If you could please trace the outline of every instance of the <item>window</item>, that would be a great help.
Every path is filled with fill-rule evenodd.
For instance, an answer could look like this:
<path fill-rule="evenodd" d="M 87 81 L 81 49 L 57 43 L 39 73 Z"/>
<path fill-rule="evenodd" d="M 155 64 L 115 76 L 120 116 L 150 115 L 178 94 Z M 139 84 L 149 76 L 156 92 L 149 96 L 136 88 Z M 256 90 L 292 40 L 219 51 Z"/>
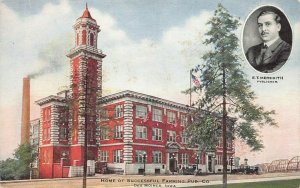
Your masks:
<path fill-rule="evenodd" d="M 36 145 L 39 144 L 39 139 L 37 138 L 33 139 L 32 138 L 31 143 L 32 145 Z"/>
<path fill-rule="evenodd" d="M 175 112 L 168 111 L 167 114 L 167 122 L 171 124 L 175 124 L 176 122 L 176 116 Z"/>
<path fill-rule="evenodd" d="M 104 126 L 100 128 L 100 139 L 103 140 L 109 139 L 109 133 L 108 135 L 109 131 L 109 128 L 105 126 Z"/>
<path fill-rule="evenodd" d="M 51 119 L 51 109 L 50 107 L 47 111 L 47 120 L 50 121 Z"/>
<path fill-rule="evenodd" d="M 114 134 L 114 138 L 122 138 L 123 134 L 122 133 L 122 125 L 117 125 L 116 127 L 115 125 Z"/>
<path fill-rule="evenodd" d="M 145 151 L 141 150 L 136 150 L 136 162 L 139 163 L 144 163 L 144 153 L 147 153 Z"/>
<path fill-rule="evenodd" d="M 32 137 L 35 137 L 33 138 L 39 137 L 39 126 L 34 125 L 32 129 Z"/>
<path fill-rule="evenodd" d="M 172 142 L 176 142 L 176 132 L 174 131 L 167 131 L 168 134 L 167 141 Z"/>
<path fill-rule="evenodd" d="M 122 150 L 114 150 L 113 153 L 113 162 L 116 163 L 121 163 L 122 154 Z"/>
<path fill-rule="evenodd" d="M 145 119 L 147 115 L 147 107 L 145 106 L 140 105 L 136 105 L 136 118 L 140 118 Z"/>
<path fill-rule="evenodd" d="M 187 153 L 183 153 L 181 156 L 181 161 L 183 165 L 188 165 L 189 164 L 188 155 Z"/>
<path fill-rule="evenodd" d="M 123 116 L 123 111 L 122 107 L 124 106 L 121 105 L 117 105 L 115 108 L 114 112 L 114 116 L 115 118 L 119 118 Z"/>
<path fill-rule="evenodd" d="M 93 33 L 90 33 L 90 45 L 93 46 L 94 46 L 94 37 Z"/>
<path fill-rule="evenodd" d="M 216 164 L 218 165 L 222 165 L 222 161 L 223 161 L 222 157 L 224 156 L 221 155 L 216 155 Z"/>
<path fill-rule="evenodd" d="M 157 128 L 153 128 L 152 139 L 152 140 L 161 141 L 162 139 L 162 129 Z"/>
<path fill-rule="evenodd" d="M 67 128 L 61 127 L 59 131 L 59 138 L 62 139 L 67 139 Z"/>
<path fill-rule="evenodd" d="M 181 124 L 179 125 L 183 126 L 187 126 L 188 120 L 187 115 L 181 114 Z"/>
<path fill-rule="evenodd" d="M 109 119 L 109 117 L 108 110 L 106 109 L 104 109 L 100 111 L 100 115 L 101 121 L 104 121 Z"/>
<path fill-rule="evenodd" d="M 79 33 L 77 33 L 76 36 L 76 44 L 78 47 L 79 41 Z"/>
<path fill-rule="evenodd" d="M 43 111 L 44 121 L 50 121 L 51 117 L 51 108 L 49 107 L 46 108 L 45 107 Z"/>
<path fill-rule="evenodd" d="M 232 141 L 233 140 L 229 139 L 227 141 L 227 148 L 232 148 Z"/>
<path fill-rule="evenodd" d="M 59 123 L 63 125 L 68 123 L 68 117 L 69 119 L 68 112 L 66 109 L 61 108 L 60 110 L 59 108 L 59 115 L 58 113 Z"/>
<path fill-rule="evenodd" d="M 86 30 L 83 30 L 82 33 L 82 44 L 85 45 L 86 45 Z"/>
<path fill-rule="evenodd" d="M 162 110 L 158 109 L 153 108 L 155 109 L 153 109 L 152 120 L 155 121 L 162 122 Z"/>
<path fill-rule="evenodd" d="M 183 144 L 187 144 L 188 142 L 188 138 L 186 133 L 182 133 L 181 136 L 181 143 Z"/>
<path fill-rule="evenodd" d="M 100 161 L 103 162 L 108 162 L 108 151 L 100 151 Z"/>
<path fill-rule="evenodd" d="M 145 126 L 136 126 L 136 138 L 139 139 L 147 139 L 147 127 Z"/>
<path fill-rule="evenodd" d="M 159 151 L 154 151 L 153 154 L 153 163 L 161 163 L 162 161 L 162 153 Z"/>
<path fill-rule="evenodd" d="M 51 134 L 51 130 L 49 126 L 47 129 L 47 139 L 50 139 Z"/>
<path fill-rule="evenodd" d="M 217 145 L 217 146 L 222 147 L 223 147 L 222 137 L 221 139 L 220 137 Z"/>
<path fill-rule="evenodd" d="M 50 127 L 46 127 L 48 128 L 44 128 L 43 131 L 43 139 L 46 140 L 50 139 Z"/>

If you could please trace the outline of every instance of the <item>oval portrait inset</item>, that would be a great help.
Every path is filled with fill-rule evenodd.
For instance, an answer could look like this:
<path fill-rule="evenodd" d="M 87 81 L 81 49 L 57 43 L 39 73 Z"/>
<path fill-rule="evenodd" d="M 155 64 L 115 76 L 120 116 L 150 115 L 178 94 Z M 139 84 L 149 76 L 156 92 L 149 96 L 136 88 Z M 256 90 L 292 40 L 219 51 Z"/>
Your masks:
<path fill-rule="evenodd" d="M 274 72 L 278 70 L 285 64 L 289 57 L 291 51 L 292 45 L 292 32 L 291 27 L 287 18 L 283 12 L 277 8 L 273 6 L 264 6 L 258 8 L 249 15 L 247 20 L 246 20 L 243 32 L 243 49 L 247 59 L 251 66 L 258 71 L 265 73 L 270 73 Z"/>

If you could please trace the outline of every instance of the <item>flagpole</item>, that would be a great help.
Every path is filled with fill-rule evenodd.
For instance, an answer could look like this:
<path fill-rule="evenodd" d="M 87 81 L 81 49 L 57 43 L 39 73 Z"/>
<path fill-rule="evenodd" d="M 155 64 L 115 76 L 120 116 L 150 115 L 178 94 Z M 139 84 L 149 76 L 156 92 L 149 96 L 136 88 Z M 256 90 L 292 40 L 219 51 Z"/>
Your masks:
<path fill-rule="evenodd" d="M 192 70 L 190 70 L 190 106 L 191 106 L 192 92 L 192 86 L 191 81 L 192 83 L 191 79 L 192 75 Z"/>

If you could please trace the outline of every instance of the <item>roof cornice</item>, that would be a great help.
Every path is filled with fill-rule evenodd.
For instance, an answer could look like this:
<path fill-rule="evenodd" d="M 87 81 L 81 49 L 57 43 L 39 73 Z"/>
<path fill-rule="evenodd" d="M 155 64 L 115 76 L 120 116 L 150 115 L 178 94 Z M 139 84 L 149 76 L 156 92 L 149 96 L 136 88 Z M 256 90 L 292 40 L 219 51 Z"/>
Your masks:
<path fill-rule="evenodd" d="M 45 103 L 55 102 L 59 102 L 63 103 L 67 102 L 65 100 L 65 98 L 53 95 L 50 95 L 50 96 L 40 99 L 34 102 L 37 104 L 41 106 L 42 105 L 47 104 Z"/>
<path fill-rule="evenodd" d="M 106 96 L 103 97 L 98 100 L 98 104 L 103 104 L 124 98 L 132 98 L 146 101 L 148 102 L 157 103 L 159 104 L 177 108 L 188 111 L 190 110 L 194 110 L 194 108 L 187 105 L 175 102 L 157 97 L 140 93 L 128 90 L 126 90 L 121 92 L 120 92 Z"/>

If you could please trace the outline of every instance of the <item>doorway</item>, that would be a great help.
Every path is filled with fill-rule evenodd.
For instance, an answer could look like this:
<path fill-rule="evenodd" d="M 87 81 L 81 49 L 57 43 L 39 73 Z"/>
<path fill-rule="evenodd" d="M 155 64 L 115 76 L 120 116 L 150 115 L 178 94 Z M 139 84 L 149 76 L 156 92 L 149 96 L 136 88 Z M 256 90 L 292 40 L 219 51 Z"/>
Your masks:
<path fill-rule="evenodd" d="M 212 157 L 210 154 L 208 157 L 208 172 L 212 172 Z"/>
<path fill-rule="evenodd" d="M 173 173 L 177 171 L 177 162 L 176 158 L 170 158 L 169 163 L 169 170 Z"/>

